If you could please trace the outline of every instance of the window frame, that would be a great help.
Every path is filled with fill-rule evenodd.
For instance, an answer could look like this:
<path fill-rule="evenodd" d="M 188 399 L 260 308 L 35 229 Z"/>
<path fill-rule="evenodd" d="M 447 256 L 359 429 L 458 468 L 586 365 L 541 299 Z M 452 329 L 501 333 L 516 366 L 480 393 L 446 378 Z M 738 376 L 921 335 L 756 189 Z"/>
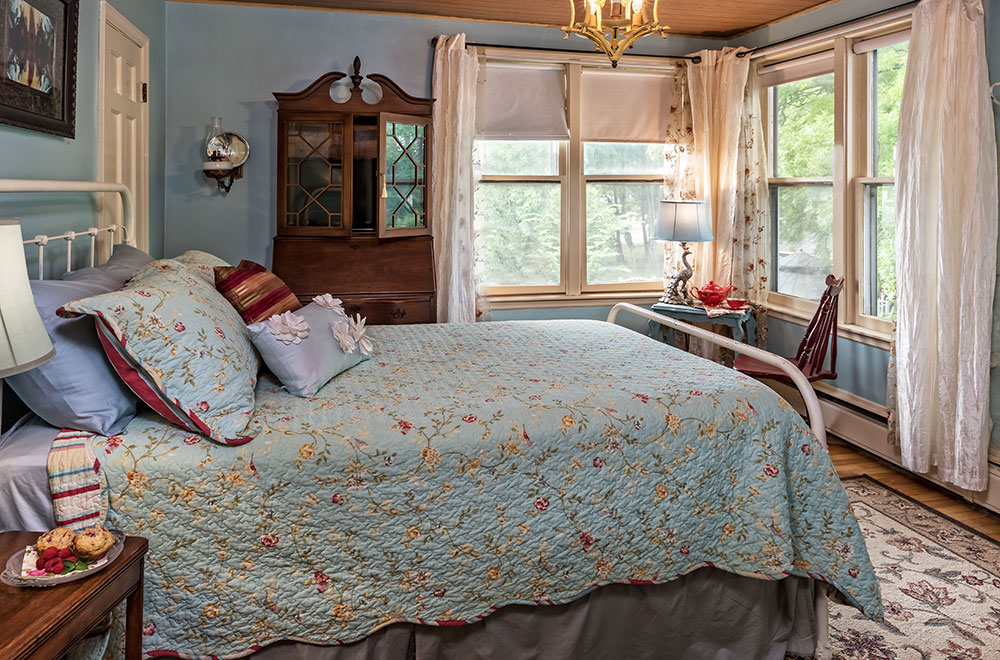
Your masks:
<path fill-rule="evenodd" d="M 587 278 L 587 228 L 586 197 L 588 184 L 625 182 L 654 183 L 664 186 L 664 173 L 610 175 L 606 174 L 584 174 L 584 142 L 581 137 L 582 120 L 581 97 L 582 73 L 585 68 L 608 68 L 604 60 L 588 58 L 584 61 L 559 62 L 565 67 L 567 120 L 570 135 L 568 140 L 560 142 L 559 174 L 536 176 L 506 175 L 478 175 L 476 183 L 504 182 L 509 183 L 557 182 L 561 183 L 560 285 L 539 286 L 521 285 L 486 286 L 484 291 L 493 307 L 500 308 L 507 306 L 525 307 L 532 302 L 588 303 L 603 300 L 640 299 L 644 302 L 658 299 L 664 292 L 664 278 L 648 281 L 616 283 L 588 283 Z M 632 64 L 621 64 L 619 71 L 655 72 L 667 75 L 678 70 L 676 65 L 665 65 L 661 62 L 641 62 L 642 58 L 635 58 Z M 524 51 L 526 61 L 540 54 Z"/>
<path fill-rule="evenodd" d="M 773 120 L 774 114 L 775 90 L 778 85 L 830 74 L 834 75 L 835 89 L 834 112 L 837 116 L 836 77 L 834 55 L 828 48 L 803 56 L 792 58 L 790 63 L 800 59 L 806 63 L 798 66 L 794 65 L 767 73 L 761 73 L 761 96 L 762 122 L 768 129 L 764 131 L 768 158 L 768 187 L 771 215 L 771 271 L 769 275 L 774 287 L 777 283 L 777 227 L 778 215 L 774 213 L 775 188 L 787 186 L 830 186 L 834 188 L 834 232 L 836 236 L 836 166 L 837 154 L 835 126 L 833 157 L 834 161 L 831 165 L 831 177 L 778 177 L 773 175 L 777 167 L 777 152 L 772 146 L 776 140 L 776 125 Z M 781 308 L 795 314 L 813 316 L 818 302 L 770 290 L 768 294 L 768 306 Z M 833 264 L 837 268 L 837 241 L 833 242 Z"/>
<path fill-rule="evenodd" d="M 817 75 L 816 55 L 832 50 L 832 71 L 834 75 L 834 155 L 832 185 L 834 189 L 833 248 L 833 271 L 846 277 L 838 313 L 841 332 L 845 337 L 887 349 L 894 330 L 895 322 L 865 313 L 866 259 L 866 194 L 871 186 L 894 184 L 893 177 L 878 177 L 873 169 L 873 153 L 872 88 L 875 81 L 871 52 L 853 53 L 855 43 L 907 32 L 911 27 L 911 14 L 907 12 L 879 24 L 847 30 L 807 44 L 769 52 L 754 63 L 761 77 L 761 108 L 769 159 L 769 172 L 773 172 L 772 89 L 774 85 Z M 807 322 L 817 310 L 817 302 L 772 291 L 768 293 L 768 308 L 776 317 L 795 322 Z M 813 60 L 802 67 L 800 76 L 792 78 L 786 73 L 767 71 L 766 66 L 799 58 Z M 769 187 L 789 184 L 789 179 L 773 177 L 769 179 Z M 777 232 L 772 232 L 772 251 L 777 243 Z"/>

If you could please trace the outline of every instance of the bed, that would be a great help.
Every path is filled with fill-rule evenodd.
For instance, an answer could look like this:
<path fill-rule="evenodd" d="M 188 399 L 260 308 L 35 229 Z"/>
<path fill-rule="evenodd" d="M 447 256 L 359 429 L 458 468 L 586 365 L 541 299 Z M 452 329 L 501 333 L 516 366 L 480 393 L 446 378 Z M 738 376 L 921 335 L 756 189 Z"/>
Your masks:
<path fill-rule="evenodd" d="M 52 452 L 101 469 L 76 476 L 95 486 L 86 499 L 55 498 L 53 516 L 61 521 L 89 507 L 125 532 L 149 537 L 143 647 L 149 657 L 224 657 L 437 658 L 521 656 L 604 657 L 634 647 L 629 657 L 658 657 L 668 648 L 686 657 L 776 657 L 827 653 L 826 592 L 878 619 L 882 601 L 860 532 L 826 451 L 821 413 L 809 389 L 811 430 L 786 402 L 758 382 L 613 324 L 622 311 L 662 320 L 646 310 L 619 304 L 607 323 L 583 321 L 516 322 L 371 328 L 378 351 L 370 360 L 340 375 L 309 399 L 292 396 L 264 372 L 256 386 L 255 439 L 240 446 L 225 446 L 178 428 L 148 408 L 112 437 L 63 430 L 53 441 Z M 49 486 L 54 495 L 67 488 L 50 462 Z M 705 332 L 663 318 L 683 331 Z"/>

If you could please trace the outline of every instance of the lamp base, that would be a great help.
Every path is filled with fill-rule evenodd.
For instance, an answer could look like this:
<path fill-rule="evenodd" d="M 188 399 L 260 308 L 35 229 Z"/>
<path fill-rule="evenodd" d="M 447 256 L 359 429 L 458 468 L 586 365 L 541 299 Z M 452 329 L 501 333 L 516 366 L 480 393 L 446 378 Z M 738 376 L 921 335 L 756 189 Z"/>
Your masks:
<path fill-rule="evenodd" d="M 693 299 L 690 295 L 688 289 L 688 282 L 693 275 L 693 270 L 687 259 L 692 253 L 688 247 L 687 242 L 679 242 L 682 249 L 682 268 L 675 273 L 672 277 L 669 286 L 660 301 L 669 304 L 685 305 L 689 306 L 693 304 Z"/>

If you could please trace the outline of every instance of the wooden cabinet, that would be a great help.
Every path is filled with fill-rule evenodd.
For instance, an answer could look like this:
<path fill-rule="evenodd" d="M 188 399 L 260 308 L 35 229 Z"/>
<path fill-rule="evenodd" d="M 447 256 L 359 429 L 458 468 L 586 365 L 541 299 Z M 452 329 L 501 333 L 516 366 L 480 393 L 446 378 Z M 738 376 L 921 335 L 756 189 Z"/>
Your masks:
<path fill-rule="evenodd" d="M 355 58 L 353 75 L 337 72 L 327 73 L 299 93 L 274 93 L 278 101 L 277 230 L 274 240 L 273 269 L 304 302 L 316 294 L 329 293 L 344 300 L 349 313 L 366 316 L 369 324 L 434 322 L 436 317 L 430 197 L 431 185 L 431 115 L 434 99 L 412 97 L 383 75 L 361 76 L 359 59 Z"/>

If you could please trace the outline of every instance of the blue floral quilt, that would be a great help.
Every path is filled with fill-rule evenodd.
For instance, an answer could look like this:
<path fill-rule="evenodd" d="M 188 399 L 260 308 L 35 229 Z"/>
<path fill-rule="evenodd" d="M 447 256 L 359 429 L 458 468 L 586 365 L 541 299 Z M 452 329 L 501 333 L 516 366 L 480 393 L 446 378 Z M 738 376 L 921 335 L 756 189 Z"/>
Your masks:
<path fill-rule="evenodd" d="M 372 359 L 338 376 L 309 400 L 287 394 L 273 377 L 263 375 L 257 387 L 255 416 L 262 432 L 244 447 L 223 446 L 172 426 L 152 413 L 138 416 L 121 436 L 92 438 L 110 497 L 110 523 L 151 542 L 146 567 L 144 649 L 150 655 L 236 657 L 280 639 L 347 644 L 399 620 L 444 626 L 474 621 L 509 603 L 565 603 L 610 582 L 663 583 L 706 565 L 765 580 L 800 574 L 825 581 L 870 618 L 882 617 L 881 597 L 859 528 L 828 455 L 792 408 L 762 383 L 614 325 L 587 320 L 371 327 L 377 350 Z"/>

